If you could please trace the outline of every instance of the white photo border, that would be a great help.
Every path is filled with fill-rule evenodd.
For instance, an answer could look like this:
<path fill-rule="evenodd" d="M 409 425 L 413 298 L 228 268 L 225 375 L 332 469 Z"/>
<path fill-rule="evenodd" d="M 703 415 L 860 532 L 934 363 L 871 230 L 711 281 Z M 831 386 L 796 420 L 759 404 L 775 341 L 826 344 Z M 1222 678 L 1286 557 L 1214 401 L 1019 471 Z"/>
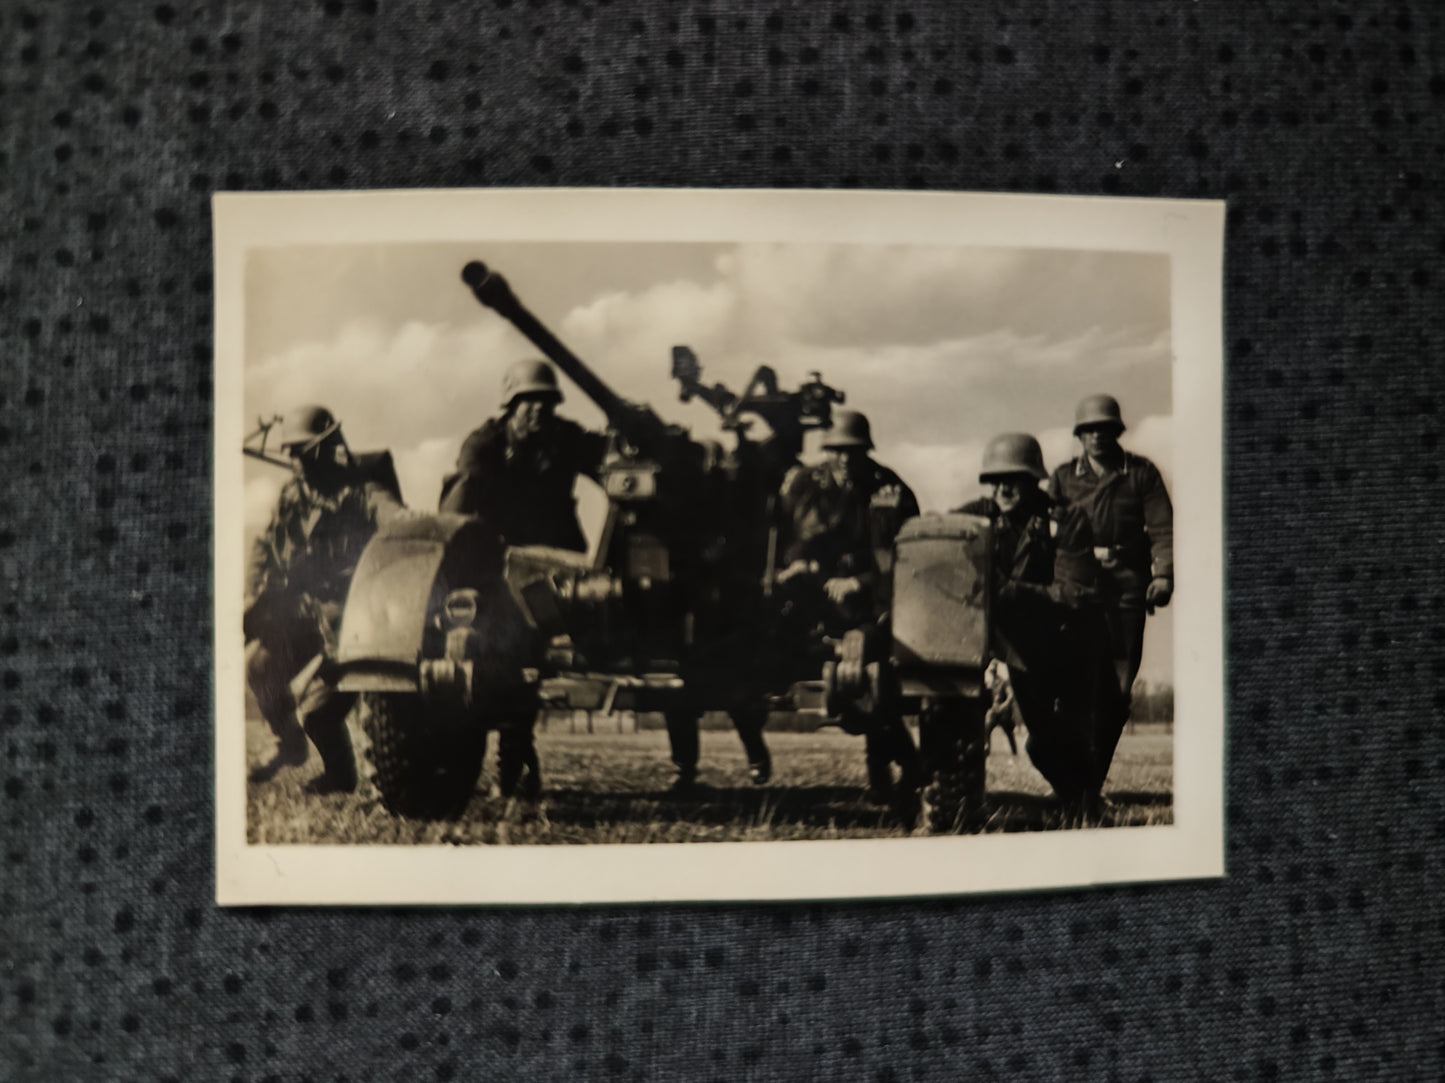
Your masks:
<path fill-rule="evenodd" d="M 1218 877 L 1224 875 L 1223 231 L 1223 202 L 930 192 L 650 189 L 503 189 L 234 194 L 213 196 L 215 262 L 214 507 L 216 898 L 219 905 L 571 904 L 764 901 L 914 897 Z M 1176 575 L 1173 823 L 1155 826 L 922 838 L 822 841 L 517 846 L 253 845 L 247 843 L 242 604 L 244 555 L 243 490 L 245 269 L 249 248 L 294 245 L 454 242 L 473 239 L 479 244 L 525 241 L 842 243 L 982 246 L 1160 253 L 1170 257 Z"/>

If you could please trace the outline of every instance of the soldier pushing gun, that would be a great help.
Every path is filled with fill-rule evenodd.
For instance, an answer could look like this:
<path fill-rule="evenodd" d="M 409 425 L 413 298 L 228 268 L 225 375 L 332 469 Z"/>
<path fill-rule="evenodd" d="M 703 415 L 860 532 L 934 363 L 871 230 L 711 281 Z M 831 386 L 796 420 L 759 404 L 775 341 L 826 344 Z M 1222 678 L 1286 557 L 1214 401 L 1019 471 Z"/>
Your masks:
<path fill-rule="evenodd" d="M 607 435 L 589 431 L 554 412 L 563 399 L 555 370 L 543 360 L 525 360 L 512 365 L 504 375 L 502 389 L 503 411 L 470 434 L 461 448 L 456 471 L 444 479 L 440 511 L 479 516 L 510 546 L 539 545 L 579 552 L 586 551 L 586 541 L 577 518 L 573 489 L 578 475 L 598 480 L 607 447 Z M 534 745 L 534 714 L 499 727 L 498 782 L 502 796 L 534 799 L 540 794 L 540 765 Z"/>
<path fill-rule="evenodd" d="M 488 419 L 467 437 L 459 454 L 456 471 L 444 479 L 440 511 L 481 516 L 510 546 L 543 545 L 582 553 L 588 547 L 576 515 L 573 488 L 578 475 L 598 480 L 608 443 L 605 434 L 590 432 L 571 420 L 557 416 L 556 408 L 563 400 L 556 373 L 544 360 L 525 360 L 512 365 L 503 376 L 501 416 Z"/>
<path fill-rule="evenodd" d="M 263 716 L 279 743 L 273 759 L 251 771 L 251 781 L 268 782 L 284 767 L 303 765 L 309 757 L 308 736 L 320 755 L 325 771 L 307 786 L 315 793 L 350 792 L 357 784 L 357 770 L 345 719 L 357 697 L 336 691 L 327 662 L 335 653 L 343 603 L 360 555 L 377 528 L 405 511 L 389 452 L 353 454 L 343 438 L 339 421 L 323 406 L 301 406 L 284 418 L 281 445 L 295 473 L 283 488 L 268 527 L 254 543 L 248 574 L 244 621 L 247 680 Z M 270 426 L 261 427 L 262 450 L 244 449 L 251 455 L 281 466 L 287 463 L 265 453 L 263 440 Z"/>
<path fill-rule="evenodd" d="M 1101 754 L 1108 735 L 1120 712 L 1120 699 L 1113 677 L 1103 611 L 1097 595 L 1098 570 L 1086 521 L 1078 511 L 1064 511 L 1056 541 L 1050 524 L 1060 513 L 1039 486 L 1047 476 L 1038 442 L 1029 434 L 1011 433 L 994 437 L 985 449 L 979 481 L 991 487 L 991 496 L 966 503 L 959 511 L 989 518 L 993 524 L 993 654 L 1008 667 L 1010 684 L 1029 732 L 1026 749 L 1035 766 L 1055 790 L 1069 818 L 1094 821 L 1102 813 L 1101 789 L 1109 761 Z"/>
<path fill-rule="evenodd" d="M 892 544 L 903 522 L 920 514 L 915 495 L 896 473 L 869 457 L 873 444 L 867 416 L 853 410 L 833 410 L 832 423 L 822 442 L 829 459 L 818 466 L 797 468 L 785 480 L 780 500 L 787 537 L 783 550 L 783 568 L 776 578 L 780 588 L 795 580 L 817 585 L 808 611 L 817 613 L 826 632 L 833 635 L 876 623 L 890 611 Z M 887 710 L 866 727 L 865 748 L 870 799 L 910 807 L 921 782 L 916 748 L 899 714 Z M 895 764 L 900 768 L 896 789 L 891 770 Z"/>

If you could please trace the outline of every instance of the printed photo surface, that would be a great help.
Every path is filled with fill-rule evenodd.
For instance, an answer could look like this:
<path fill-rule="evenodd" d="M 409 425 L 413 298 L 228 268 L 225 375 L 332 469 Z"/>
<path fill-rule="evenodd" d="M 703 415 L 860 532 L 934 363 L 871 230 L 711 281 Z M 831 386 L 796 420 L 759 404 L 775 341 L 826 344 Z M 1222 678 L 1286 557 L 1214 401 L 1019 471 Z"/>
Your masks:
<path fill-rule="evenodd" d="M 217 897 L 222 904 L 578 903 L 924 896 L 1223 875 L 1222 203 L 841 191 L 490 190 L 216 196 L 215 514 Z"/>

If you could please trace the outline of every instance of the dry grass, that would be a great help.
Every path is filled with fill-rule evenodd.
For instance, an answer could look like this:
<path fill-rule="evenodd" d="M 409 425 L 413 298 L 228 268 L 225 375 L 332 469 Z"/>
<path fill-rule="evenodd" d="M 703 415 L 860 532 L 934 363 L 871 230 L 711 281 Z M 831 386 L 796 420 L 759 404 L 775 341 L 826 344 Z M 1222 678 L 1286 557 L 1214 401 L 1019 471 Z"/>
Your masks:
<path fill-rule="evenodd" d="M 748 784 L 742 747 L 732 732 L 703 731 L 699 794 L 680 799 L 666 792 L 673 775 L 665 732 L 593 735 L 545 732 L 537 736 L 546 792 L 540 806 L 522 807 L 489 794 L 495 768 L 495 739 L 478 791 L 460 820 L 442 823 L 403 819 L 387 812 L 367 783 L 356 794 L 319 797 L 304 794 L 302 785 L 320 770 L 318 758 L 265 784 L 248 786 L 248 838 L 252 843 L 481 844 L 557 844 L 733 841 L 899 837 L 905 833 L 883 809 L 864 803 L 863 740 L 831 729 L 812 733 L 769 732 L 775 766 L 773 782 L 759 789 Z M 1172 736 L 1143 727 L 1122 739 L 1105 792 L 1114 806 L 1110 821 L 1119 827 L 1172 822 Z M 1062 827 L 1046 785 L 1022 752 L 1015 758 L 998 737 L 988 765 L 989 831 L 1042 830 Z M 273 743 L 260 721 L 247 721 L 248 757 L 253 764 L 268 758 Z"/>

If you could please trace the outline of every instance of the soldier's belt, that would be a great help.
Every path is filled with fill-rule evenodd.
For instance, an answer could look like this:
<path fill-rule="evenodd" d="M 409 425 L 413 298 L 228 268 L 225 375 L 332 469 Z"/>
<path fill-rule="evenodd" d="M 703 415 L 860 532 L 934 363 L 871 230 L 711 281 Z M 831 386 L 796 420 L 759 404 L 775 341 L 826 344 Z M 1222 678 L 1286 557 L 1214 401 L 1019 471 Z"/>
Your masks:
<path fill-rule="evenodd" d="M 1139 546 L 1097 546 L 1093 548 L 1093 556 L 1104 568 L 1110 568 L 1122 563 L 1127 564 L 1137 563 L 1142 559 L 1147 558 L 1148 552 L 1146 548 Z"/>

